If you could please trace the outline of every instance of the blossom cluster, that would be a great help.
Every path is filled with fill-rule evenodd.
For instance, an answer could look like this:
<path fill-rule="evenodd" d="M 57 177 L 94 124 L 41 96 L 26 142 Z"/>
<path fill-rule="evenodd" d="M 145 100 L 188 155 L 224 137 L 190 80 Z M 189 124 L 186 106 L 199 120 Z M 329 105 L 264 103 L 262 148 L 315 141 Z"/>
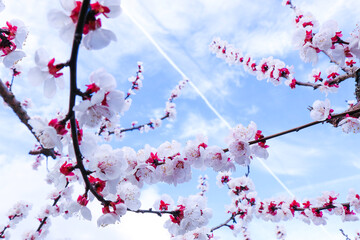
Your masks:
<path fill-rule="evenodd" d="M 124 137 L 124 132 L 138 129 L 142 133 L 147 132 L 151 129 L 157 129 L 162 125 L 162 121 L 166 119 L 173 120 L 176 118 L 176 105 L 173 101 L 181 95 L 181 92 L 188 82 L 188 80 L 181 80 L 174 88 L 171 92 L 170 96 L 166 104 L 164 111 L 165 113 L 163 117 L 155 119 L 150 119 L 149 123 L 139 125 L 137 121 L 132 122 L 132 128 L 121 128 L 117 125 L 114 129 L 110 124 L 110 128 L 109 128 L 107 119 L 101 126 L 102 132 L 104 132 L 103 136 L 106 136 L 105 139 L 110 140 L 109 135 L 114 134 L 121 139 Z M 139 88 L 141 84 L 141 79 L 142 73 L 140 76 L 139 72 L 133 83 L 135 83 L 136 88 Z M 131 88 L 125 98 L 128 102 L 131 99 L 126 99 L 130 96 Z M 108 131 L 104 131 L 106 128 Z M 129 78 L 132 79 L 133 82 L 133 78 Z M 142 70 L 142 65 L 141 68 Z"/>
<path fill-rule="evenodd" d="M 359 43 L 359 37 L 354 34 L 345 41 L 342 39 L 343 35 L 338 26 L 337 22 L 333 20 L 328 20 L 320 25 L 319 23 L 311 13 L 306 13 L 297 7 L 295 9 L 295 17 L 294 21 L 297 28 L 293 38 L 293 43 L 299 50 L 301 59 L 305 62 L 311 62 L 316 64 L 318 60 L 318 53 L 323 52 L 329 56 L 333 62 L 341 67 L 348 66 L 352 66 L 355 62 L 355 57 L 360 58 L 359 52 L 360 48 Z"/>
<path fill-rule="evenodd" d="M 311 108 L 310 115 L 313 120 L 318 121 L 323 121 L 327 119 L 331 119 L 331 114 L 334 110 L 330 108 L 330 102 L 327 98 L 325 101 L 316 100 Z M 348 114 L 347 113 L 343 119 L 339 121 L 338 126 L 342 127 L 343 132 L 348 133 L 352 132 L 355 133 L 359 133 L 360 131 L 360 118 L 356 117 L 353 117 Z"/>
<path fill-rule="evenodd" d="M 330 108 L 330 101 L 331 100 L 327 99 L 324 101 L 316 100 L 311 108 L 310 115 L 312 119 L 316 121 L 320 121 L 331 118 L 331 115 L 330 115 L 333 111 L 334 110 Z"/>
<path fill-rule="evenodd" d="M 8 219 L 8 223 L 4 226 L 0 226 L 0 239 L 5 238 L 9 239 L 10 235 L 8 231 L 5 230 L 10 229 L 14 229 L 19 222 L 27 217 L 29 210 L 33 207 L 28 203 L 22 202 L 18 202 L 10 209 L 7 215 Z"/>
<path fill-rule="evenodd" d="M 265 141 L 250 147 L 247 141 L 263 138 L 261 131 L 257 130 L 256 124 L 252 122 L 248 127 L 238 126 L 232 129 L 228 138 L 229 148 L 224 150 L 217 146 L 208 146 L 206 137 L 200 136 L 195 140 L 188 141 L 185 147 L 175 141 L 162 143 L 157 149 L 148 145 L 137 151 L 129 147 L 118 148 L 114 149 L 111 145 L 107 144 L 98 145 L 93 135 L 84 132 L 79 141 L 83 158 L 84 169 L 88 172 L 85 180 L 93 187 L 95 192 L 88 192 L 78 196 L 76 201 L 64 197 L 59 200 L 58 204 L 49 207 L 45 214 L 39 217 L 42 221 L 45 217 L 62 215 L 66 217 L 77 214 L 88 220 L 92 219 L 90 210 L 86 207 L 87 203 L 99 197 L 105 199 L 106 203 L 103 209 L 103 214 L 98 220 L 98 226 L 104 226 L 118 222 L 127 210 L 137 211 L 142 205 L 139 200 L 141 189 L 145 184 L 153 184 L 161 182 L 176 185 L 191 180 L 191 167 L 202 169 L 209 166 L 216 171 L 227 171 L 235 169 L 235 163 L 243 164 L 249 164 L 253 156 L 263 157 L 267 156 Z M 51 120 L 48 124 L 40 119 L 31 120 L 42 144 L 47 148 L 55 148 L 59 149 L 57 161 L 52 171 L 48 175 L 48 182 L 54 185 L 57 193 L 65 192 L 64 187 L 76 182 L 82 183 L 83 179 L 78 164 L 75 160 L 68 127 L 60 121 L 61 117 Z M 205 194 L 208 187 L 206 175 L 200 179 L 200 194 L 189 198 L 181 198 L 176 207 L 169 198 L 159 202 L 159 209 L 174 212 L 166 225 L 170 232 L 175 235 L 180 235 L 206 225 L 211 213 L 206 207 Z M 101 85 L 95 78 L 90 88 L 99 91 L 105 86 L 111 86 L 111 78 L 100 78 L 104 81 Z M 241 143 L 247 147 L 243 148 L 236 146 Z M 79 127 L 87 125 L 80 121 Z M 72 195 L 66 190 L 66 196 Z M 96 95 L 89 95 L 92 99 Z M 109 76 L 105 73 L 100 71 L 105 76 Z M 51 225 L 46 220 L 47 226 Z"/>
<path fill-rule="evenodd" d="M 125 137 L 125 132 L 129 131 L 138 130 L 142 133 L 147 132 L 152 129 L 153 130 L 158 128 L 162 125 L 162 121 L 166 119 L 174 120 L 176 117 L 176 105 L 173 101 L 180 96 L 182 90 L 185 86 L 189 80 L 181 80 L 174 88 L 171 92 L 170 96 L 166 104 L 164 111 L 165 113 L 163 117 L 154 119 L 153 117 L 148 123 L 139 125 L 137 121 L 133 121 L 130 128 L 123 128 L 118 124 L 114 124 L 115 121 L 111 121 L 107 118 L 101 118 L 101 121 L 99 135 L 103 136 L 104 140 L 109 141 L 111 140 L 111 136 L 114 135 L 121 140 Z M 125 98 L 126 108 L 127 109 L 129 108 L 132 102 L 130 96 L 134 94 L 133 90 L 138 90 L 142 85 L 142 71 L 143 67 L 140 61 L 138 64 L 139 69 L 136 76 L 128 79 L 132 82 L 132 86 L 129 90 Z M 88 94 L 88 92 L 85 93 Z"/>
<path fill-rule="evenodd" d="M 234 230 L 234 234 L 237 234 L 242 227 L 247 225 L 252 219 L 255 216 L 264 220 L 275 222 L 291 220 L 295 217 L 295 213 L 298 212 L 297 218 L 308 224 L 312 223 L 316 225 L 325 225 L 327 218 L 325 214 L 341 216 L 342 221 L 357 221 L 360 210 L 360 196 L 353 190 L 350 191 L 347 197 L 348 203 L 339 203 L 337 200 L 339 195 L 334 192 L 325 192 L 319 197 L 315 199 L 299 201 L 295 199 L 283 199 L 283 198 L 264 200 L 257 198 L 257 194 L 252 180 L 248 177 L 232 178 L 230 173 L 220 173 L 218 179 L 221 184 L 227 185 L 229 189 L 229 196 L 231 197 L 232 203 L 227 206 L 227 211 L 236 221 L 239 226 L 230 228 Z M 285 235 L 283 233 L 278 235 Z M 225 181 L 222 179 L 228 179 Z"/>
<path fill-rule="evenodd" d="M 77 113 L 80 126 L 97 127 L 105 117 L 110 122 L 117 120 L 118 114 L 122 114 L 130 108 L 131 101 L 125 99 L 125 94 L 121 91 L 115 89 L 117 85 L 116 80 L 112 75 L 108 73 L 103 69 L 98 69 L 89 76 L 90 82 L 83 96 L 83 100 L 73 108 Z"/>
<path fill-rule="evenodd" d="M 127 99 L 130 95 L 134 95 L 135 94 L 134 90 L 140 90 L 140 89 L 142 86 L 142 82 L 143 78 L 144 78 L 142 74 L 143 70 L 143 64 L 142 62 L 138 62 L 138 70 L 136 74 L 136 77 L 134 76 L 131 77 L 127 80 L 132 83 L 132 85 L 130 89 L 129 89 L 126 97 Z"/>
<path fill-rule="evenodd" d="M 188 232 L 183 235 L 179 235 L 171 237 L 170 239 L 173 240 L 214 240 L 219 239 L 215 237 L 213 233 L 210 233 L 210 229 L 206 227 L 201 227 L 199 228 L 195 228 L 197 229 Z"/>
<path fill-rule="evenodd" d="M 261 140 L 264 136 L 262 135 L 262 131 L 258 130 L 256 125 L 254 122 L 250 122 L 250 124 L 246 127 L 240 124 L 231 130 L 231 132 L 227 139 L 229 145 L 230 159 L 237 163 L 241 165 L 248 166 L 252 160 L 255 156 L 260 158 L 267 159 L 268 155 L 267 149 L 269 146 L 263 141 L 257 142 L 259 143 L 252 146 L 251 147 L 249 142 L 253 140 Z"/>
<path fill-rule="evenodd" d="M 212 210 L 206 206 L 206 197 L 198 195 L 192 195 L 187 198 L 180 197 L 178 201 L 178 205 L 176 206 L 169 205 L 168 208 L 174 212 L 166 222 L 165 221 L 164 227 L 174 236 L 189 234 L 189 232 L 195 230 L 199 231 L 198 227 L 199 228 L 206 226 L 208 222 L 212 215 Z M 202 235 L 206 235 L 210 231 L 202 228 Z M 201 235 L 201 230 L 198 234 Z"/>
<path fill-rule="evenodd" d="M 64 82 L 63 73 L 59 72 L 65 65 L 61 63 L 54 65 L 55 61 L 55 58 L 50 58 L 46 50 L 40 47 L 35 53 L 35 61 L 36 67 L 31 68 L 28 73 L 28 78 L 29 82 L 33 84 L 34 86 L 38 86 L 43 84 L 43 88 L 44 96 L 48 98 L 54 97 L 57 91 L 57 88 L 64 89 Z"/>
<path fill-rule="evenodd" d="M 88 207 L 88 203 L 94 200 L 101 201 L 103 214 L 96 220 L 99 227 L 119 222 L 128 211 L 142 212 L 140 198 L 142 188 L 147 184 L 165 183 L 176 185 L 189 181 L 192 176 L 192 168 L 200 169 L 211 168 L 218 173 L 218 184 L 228 186 L 231 203 L 225 210 L 231 215 L 232 225 L 225 224 L 236 234 L 241 232 L 248 239 L 247 224 L 254 217 L 276 222 L 293 219 L 295 215 L 304 222 L 319 225 L 327 223 L 324 213 L 339 215 L 344 222 L 358 220 L 357 214 L 360 213 L 360 195 L 351 190 L 346 203 L 338 203 L 338 193 L 326 192 L 316 200 L 278 199 L 261 200 L 257 196 L 254 184 L 248 176 L 232 179 L 231 172 L 236 170 L 236 165 L 248 166 L 255 157 L 268 159 L 267 145 L 262 132 L 253 121 L 246 127 L 240 124 L 233 128 L 225 141 L 227 145 L 225 149 L 218 146 L 209 146 L 207 137 L 201 136 L 189 141 L 183 147 L 178 141 L 165 142 L 156 148 L 148 145 L 137 151 L 130 147 L 114 148 L 113 145 L 102 143 L 100 136 L 108 141 L 111 133 L 119 137 L 126 131 L 137 129 L 142 132 L 159 127 L 163 119 L 176 117 L 175 101 L 188 81 L 184 79 L 172 90 L 165 109 L 165 116 L 159 119 L 152 119 L 149 123 L 126 129 L 121 128 L 117 123 L 119 119 L 130 107 L 132 102 L 129 96 L 142 87 L 143 64 L 139 61 L 137 75 L 129 79 L 132 85 L 127 94 L 117 89 L 116 79 L 102 68 L 91 73 L 86 90 L 72 89 L 74 95 L 81 97 L 81 101 L 76 101 L 67 114 L 60 113 L 49 121 L 33 116 L 29 121 L 40 145 L 37 150 L 51 150 L 58 160 L 47 176 L 47 182 L 54 185 L 55 191 L 48 196 L 53 202 L 42 209 L 37 218 L 40 223 L 38 230 L 26 233 L 25 239 L 45 238 L 51 223 L 50 217 L 62 216 L 68 218 L 76 215 L 88 220 L 92 220 L 92 213 Z M 298 48 L 303 61 L 316 63 L 319 51 L 325 53 L 334 64 L 329 67 L 326 72 L 327 77 L 322 76 L 320 70 L 314 69 L 309 78 L 311 83 L 321 84 L 317 88 L 326 93 L 335 91 L 338 86 L 334 81 L 340 76 L 339 71 L 349 72 L 355 63 L 355 57 L 360 57 L 360 45 L 359 34 L 355 33 L 346 41 L 342 40 L 342 35 L 335 22 L 325 22 L 316 33 L 319 24 L 311 15 L 294 8 L 296 15 L 295 22 L 297 29 L 294 38 L 294 43 Z M 169 214 L 169 218 L 164 225 L 170 233 L 173 240 L 192 239 L 215 239 L 211 229 L 206 227 L 212 215 L 212 210 L 208 208 L 205 194 L 208 189 L 207 176 L 199 178 L 199 194 L 179 198 L 176 205 L 169 195 L 163 195 L 154 205 L 158 215 Z M 265 79 L 277 86 L 285 79 L 285 84 L 293 88 L 299 83 L 294 77 L 294 68 L 277 59 L 270 57 L 264 58 L 258 63 L 249 55 L 243 55 L 241 51 L 226 42 L 216 38 L 210 45 L 211 51 L 230 64 L 238 64 L 261 80 Z M 101 17 L 110 18 L 120 15 L 120 0 L 101 0 L 91 2 L 84 23 L 82 44 L 89 49 L 101 49 L 117 39 L 114 33 L 103 28 Z M 30 69 L 28 77 L 34 85 L 44 85 L 44 93 L 46 97 L 54 97 L 58 88 L 63 88 L 63 68 L 69 66 L 69 62 L 55 64 L 55 58 L 50 58 L 44 49 L 38 49 L 35 54 L 36 66 Z M 27 30 L 20 21 L 7 22 L 7 27 L 0 28 L 0 46 L 5 67 L 11 67 L 26 54 L 19 50 L 26 39 Z M 52 10 L 48 15 L 51 24 L 59 28 L 61 37 L 65 39 L 72 39 L 80 17 L 82 2 L 73 0 L 59 0 L 64 11 Z M 330 100 L 323 101 L 316 100 L 311 108 L 310 116 L 317 121 L 323 121 L 330 118 L 333 111 L 330 107 Z M 9 222 L 0 233 L 0 238 L 8 237 L 6 229 L 11 228 L 27 214 L 29 204 L 18 204 L 9 215 Z M 347 116 L 339 122 L 345 132 L 360 132 L 360 118 Z M 85 185 L 85 192 L 74 195 L 74 183 Z M 277 239 L 283 239 L 287 233 L 280 226 L 277 230 Z M 37 156 L 35 167 L 40 163 L 41 157 Z M 284 5 L 291 5 L 291 1 L 283 1 Z M 92 134 L 93 129 L 100 130 Z"/>
<path fill-rule="evenodd" d="M 6 27 L 0 28 L 0 47 L 1 55 L 3 63 L 6 68 L 11 68 L 21 59 L 27 55 L 21 50 L 24 43 L 27 37 L 28 31 L 23 22 L 16 19 L 11 21 L 6 22 Z"/>
<path fill-rule="evenodd" d="M 93 50 L 101 49 L 109 45 L 111 41 L 116 41 L 116 35 L 111 31 L 103 28 L 100 16 L 102 16 L 109 18 L 117 17 L 121 13 L 120 0 L 101 0 L 90 4 L 90 8 L 85 22 L 83 31 L 84 37 L 82 43 L 87 49 L 95 49 Z M 48 20 L 53 27 L 60 29 L 60 37 L 67 42 L 70 42 L 73 38 L 76 26 L 78 22 L 82 2 L 73 0 L 59 0 L 64 11 L 57 10 L 53 10 L 48 13 Z"/>
<path fill-rule="evenodd" d="M 274 59 L 273 57 L 264 58 L 258 63 L 248 54 L 244 55 L 241 50 L 234 47 L 234 46 L 219 38 L 214 38 L 209 47 L 211 52 L 215 54 L 219 58 L 223 59 L 230 65 L 234 64 L 238 65 L 242 65 L 246 71 L 256 76 L 258 80 L 262 80 L 267 79 L 267 81 L 272 83 L 276 86 L 280 85 L 283 79 L 286 79 L 286 84 L 293 88 L 295 87 L 295 82 L 293 66 L 288 66 L 282 61 L 278 59 Z"/>
<path fill-rule="evenodd" d="M 339 126 L 341 126 L 343 131 L 346 133 L 351 133 L 349 132 L 358 133 L 360 132 L 360 118 L 352 117 L 348 115 L 346 115 L 346 117 L 339 122 Z"/>
<path fill-rule="evenodd" d="M 188 82 L 190 80 L 181 80 L 172 90 L 170 94 L 170 96 L 167 102 L 166 103 L 164 111 L 165 115 L 161 118 L 155 119 L 150 119 L 150 122 L 146 124 L 139 126 L 134 127 L 134 128 L 138 128 L 141 132 L 147 132 L 151 129 L 155 129 L 161 126 L 162 119 L 163 120 L 167 118 L 170 120 L 174 120 L 176 117 L 176 105 L 173 101 L 180 96 L 182 91 Z"/>

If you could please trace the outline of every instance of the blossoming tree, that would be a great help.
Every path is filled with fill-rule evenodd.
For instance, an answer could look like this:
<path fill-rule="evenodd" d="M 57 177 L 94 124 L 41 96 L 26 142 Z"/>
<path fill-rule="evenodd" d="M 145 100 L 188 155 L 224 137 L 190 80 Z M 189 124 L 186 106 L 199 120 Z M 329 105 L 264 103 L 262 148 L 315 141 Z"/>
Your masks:
<path fill-rule="evenodd" d="M 47 17 L 52 27 L 59 28 L 61 39 L 73 43 L 68 61 L 61 62 L 50 56 L 43 47 L 35 51 L 33 67 L 25 74 L 21 69 L 22 59 L 26 57 L 22 47 L 29 33 L 24 23 L 19 20 L 8 21 L 0 30 L 0 45 L 4 67 L 11 72 L 13 80 L 20 75 L 26 77 L 34 86 L 42 86 L 45 98 L 52 99 L 63 86 L 65 81 L 69 82 L 68 108 L 61 111 L 50 120 L 36 116 L 29 116 L 26 109 L 30 104 L 29 100 L 20 102 L 12 90 L 15 81 L 0 81 L 0 93 L 6 105 L 11 108 L 33 136 L 38 145 L 29 152 L 35 157 L 34 169 L 46 158 L 56 159 L 45 180 L 55 188 L 50 195 L 50 202 L 38 216 L 39 226 L 24 234 L 24 239 L 44 239 L 49 230 L 52 218 L 61 216 L 67 218 L 79 215 L 88 220 L 92 220 L 92 210 L 87 206 L 90 201 L 100 202 L 102 214 L 97 220 L 97 226 L 102 227 L 119 222 L 122 217 L 129 212 L 158 215 L 167 219 L 164 226 L 169 232 L 172 239 L 217 239 L 216 231 L 221 228 L 227 228 L 235 234 L 241 234 L 246 239 L 250 238 L 246 228 L 253 218 L 277 222 L 297 218 L 307 223 L 318 225 L 326 224 L 326 214 L 335 214 L 344 221 L 357 221 L 360 210 L 360 195 L 351 189 L 345 201 L 338 201 L 339 194 L 333 192 L 325 192 L 316 199 L 306 200 L 287 198 L 260 199 L 251 180 L 250 167 L 255 158 L 267 159 L 271 139 L 325 122 L 341 129 L 346 133 L 358 133 L 360 129 L 360 71 L 356 64 L 360 56 L 360 30 L 358 26 L 349 37 L 344 36 L 335 21 L 320 23 L 310 14 L 302 11 L 289 0 L 282 3 L 293 11 L 295 28 L 294 43 L 298 50 L 302 61 L 317 64 L 320 55 L 324 55 L 328 64 L 325 69 L 314 68 L 307 81 L 298 80 L 293 68 L 281 60 L 269 57 L 258 60 L 216 37 L 210 44 L 210 51 L 231 65 L 239 65 L 259 80 L 266 80 L 276 86 L 283 83 L 291 89 L 306 87 L 328 94 L 336 92 L 344 81 L 355 81 L 355 101 L 351 102 L 345 111 L 335 113 L 329 100 L 315 100 L 309 110 L 313 122 L 267 136 L 252 121 L 246 126 L 240 124 L 231 129 L 225 141 L 226 147 L 210 145 L 205 135 L 188 141 L 183 145 L 176 141 L 167 141 L 156 147 L 147 146 L 136 150 L 130 146 L 117 147 L 112 138 L 124 139 L 124 133 L 134 131 L 147 132 L 161 126 L 163 121 L 176 118 L 175 102 L 190 80 L 184 79 L 175 86 L 166 103 L 163 116 L 139 124 L 135 122 L 127 128 L 120 127 L 119 121 L 131 107 L 133 94 L 142 87 L 143 73 L 142 63 L 138 61 L 136 75 L 129 78 L 131 88 L 125 93 L 119 90 L 114 76 L 107 72 L 105 68 L 96 69 L 90 74 L 87 84 L 80 85 L 77 70 L 79 49 L 98 50 L 108 47 L 117 38 L 112 31 L 103 28 L 102 21 L 116 17 L 121 13 L 120 0 L 81 1 L 69 0 L 59 0 L 63 9 L 50 10 Z M 218 173 L 217 183 L 228 188 L 230 204 L 225 208 L 229 218 L 220 220 L 218 225 L 208 226 L 213 211 L 207 204 L 207 177 L 200 177 L 199 194 L 181 197 L 176 201 L 166 194 L 156 201 L 151 209 L 143 209 L 139 199 L 144 186 L 161 183 L 177 186 L 189 181 L 192 177 L 192 169 L 208 168 Z M 8 220 L 0 229 L 0 238 L 9 238 L 12 230 L 27 214 L 31 207 L 31 203 L 19 202 L 9 211 Z M 285 239 L 285 230 L 280 226 L 276 229 L 278 239 Z M 243 166 L 248 172 L 243 176 L 236 177 L 235 171 Z M 64 73 L 69 70 L 69 79 L 64 79 Z M 1 2 L 1 11 L 4 6 Z"/>

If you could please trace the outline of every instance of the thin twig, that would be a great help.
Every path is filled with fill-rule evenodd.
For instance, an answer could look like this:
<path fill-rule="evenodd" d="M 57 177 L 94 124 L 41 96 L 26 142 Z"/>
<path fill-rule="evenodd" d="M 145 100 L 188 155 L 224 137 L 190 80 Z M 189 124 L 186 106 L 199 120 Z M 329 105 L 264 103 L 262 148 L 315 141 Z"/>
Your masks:
<path fill-rule="evenodd" d="M 40 232 L 43 225 L 46 224 L 46 220 L 48 219 L 47 215 L 46 217 L 43 218 L 45 219 L 42 219 L 38 228 L 38 229 L 35 231 Z M 53 204 L 51 205 L 54 206 L 57 204 L 61 197 L 61 195 L 58 195 L 54 200 Z M 67 182 L 64 189 L 66 189 L 68 187 L 69 183 L 68 180 Z"/>
<path fill-rule="evenodd" d="M 320 121 L 314 121 L 288 130 L 284 131 L 278 133 L 254 140 L 248 142 L 249 144 L 250 145 L 261 142 L 277 137 L 293 132 L 297 132 L 303 129 L 322 123 L 334 121 L 334 119 L 336 119 L 347 115 L 347 114 L 351 116 L 352 114 L 359 113 L 360 111 L 360 109 L 354 109 L 356 110 L 349 111 L 345 111 L 345 112 L 333 115 L 331 115 L 331 119 L 327 119 Z M 225 152 L 228 152 L 229 150 L 230 149 L 226 148 L 222 150 Z"/>
<path fill-rule="evenodd" d="M 139 210 L 132 210 L 128 208 L 127 211 L 133 212 L 136 213 L 142 213 L 142 214 L 146 213 L 150 213 L 155 214 L 161 217 L 163 213 L 164 214 L 168 214 L 173 215 L 177 213 L 178 211 L 179 210 L 171 211 L 160 211 L 152 210 L 151 208 L 147 210 L 137 209 Z"/>
<path fill-rule="evenodd" d="M 230 218 L 229 218 L 224 222 L 212 228 L 211 228 L 210 232 L 212 232 L 221 228 L 225 226 L 230 226 L 228 225 L 230 221 L 234 221 L 235 223 L 235 217 L 239 215 L 246 214 L 248 213 L 246 212 L 238 211 L 240 212 L 234 213 L 232 214 Z M 322 211 L 324 210 L 333 209 L 337 207 L 332 204 L 329 205 L 324 207 L 312 208 L 310 209 L 314 209 L 316 211 Z M 306 208 L 295 207 L 291 208 L 295 211 L 300 212 L 302 212 L 310 208 Z M 348 209 L 350 209 L 350 203 L 341 203 L 342 206 Z M 274 207 L 274 211 L 281 209 L 281 207 Z M 256 204 L 250 204 L 253 206 Z"/>
<path fill-rule="evenodd" d="M 240 213 L 236 213 L 238 214 L 234 214 L 223 223 L 218 225 L 218 226 L 211 228 L 210 232 L 212 232 L 216 230 L 221 228 L 222 227 L 227 226 L 230 221 L 234 221 L 235 220 L 235 216 L 242 214 Z"/>
<path fill-rule="evenodd" d="M 333 79 L 328 81 L 329 85 L 330 86 L 341 83 L 342 82 L 350 78 L 355 78 L 356 76 L 356 72 L 360 69 L 357 67 L 353 67 L 349 69 L 348 68 L 347 74 L 344 74 L 337 77 Z M 305 86 L 312 87 L 314 90 L 324 85 L 317 83 L 306 82 L 302 82 L 297 80 L 295 84 L 301 86 Z"/>
<path fill-rule="evenodd" d="M 342 230 L 344 229 L 339 229 L 339 230 L 342 234 L 345 238 L 346 236 L 346 240 L 352 240 L 347 236 L 349 235 L 345 234 L 346 233 Z"/>

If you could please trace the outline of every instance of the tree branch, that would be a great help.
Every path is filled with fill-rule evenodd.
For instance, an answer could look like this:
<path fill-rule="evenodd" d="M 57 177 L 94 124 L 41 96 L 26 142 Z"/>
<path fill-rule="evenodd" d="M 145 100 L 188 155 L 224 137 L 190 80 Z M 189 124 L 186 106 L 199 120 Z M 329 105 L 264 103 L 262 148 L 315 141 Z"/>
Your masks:
<path fill-rule="evenodd" d="M 297 132 L 301 130 L 318 124 L 327 122 L 333 124 L 336 128 L 338 125 L 339 119 L 340 119 L 348 114 L 350 116 L 357 113 L 360 113 L 360 104 L 356 106 L 354 110 L 346 111 L 342 113 L 331 115 L 331 119 L 327 119 L 320 121 L 314 121 L 288 130 L 271 135 L 261 138 L 254 140 L 248 142 L 249 144 L 250 145 L 268 140 L 277 137 L 293 132 Z M 228 152 L 229 150 L 230 149 L 226 148 L 222 150 L 225 152 Z"/>
<path fill-rule="evenodd" d="M 77 165 L 81 173 L 87 189 L 104 205 L 108 205 L 109 201 L 105 200 L 101 195 L 97 193 L 93 186 L 91 184 L 88 178 L 88 172 L 85 168 L 82 161 L 83 159 L 82 153 L 81 153 L 78 140 L 78 132 L 76 122 L 75 113 L 73 109 L 75 105 L 75 102 L 78 91 L 77 84 L 77 58 L 82 37 L 84 27 L 90 4 L 90 0 L 83 0 L 82 4 L 74 36 L 71 55 L 69 62 L 70 72 L 70 85 L 69 108 L 66 118 L 70 118 L 71 134 Z"/>
<path fill-rule="evenodd" d="M 247 212 L 240 211 L 236 213 L 234 213 L 232 214 L 230 218 L 229 218 L 224 222 L 212 228 L 211 228 L 210 232 L 212 232 L 226 226 L 231 227 L 228 225 L 230 221 L 236 221 L 235 218 L 236 216 L 244 214 L 247 214 Z M 307 210 L 305 209 L 315 209 L 315 211 L 321 211 L 331 209 L 333 209 L 337 207 L 332 204 L 328 204 L 330 205 L 324 207 L 310 208 L 305 208 L 295 207 L 291 208 L 295 211 L 300 212 Z M 341 203 L 342 206 L 348 208 L 346 209 L 350 209 L 350 203 Z M 281 209 L 280 207 L 276 207 L 272 210 L 276 210 Z"/>
<path fill-rule="evenodd" d="M 356 76 L 356 72 L 360 69 L 357 67 L 353 67 L 349 69 L 348 68 L 347 74 L 344 74 L 337 77 L 329 81 L 328 82 L 330 86 L 336 84 L 338 84 L 350 78 L 355 78 Z M 312 87 L 314 90 L 320 87 L 324 85 L 315 83 L 307 82 L 303 82 L 296 80 L 296 83 L 294 84 L 301 86 L 305 86 Z"/>
<path fill-rule="evenodd" d="M 332 123 L 330 122 L 335 120 L 333 119 L 337 119 L 347 115 L 347 114 L 351 115 L 360 112 L 360 109 L 356 109 L 356 110 L 349 111 L 345 111 L 345 112 L 339 114 L 331 115 L 331 119 L 326 119 L 321 121 L 317 121 L 311 122 L 307 124 L 290 129 L 282 132 L 271 135 L 268 136 L 257 140 L 250 141 L 249 143 L 250 145 L 270 139 L 287 134 L 293 132 L 297 132 L 301 130 L 318 124 L 327 122 Z"/>
<path fill-rule="evenodd" d="M 173 211 L 156 211 L 151 209 L 153 208 L 151 208 L 147 210 L 142 210 L 140 209 L 136 210 L 132 210 L 128 208 L 127 211 L 133 212 L 136 213 L 142 213 L 142 214 L 146 213 L 150 213 L 155 214 L 161 217 L 163 213 L 164 214 L 168 214 L 172 215 L 177 213 L 178 211 L 179 210 Z"/>
<path fill-rule="evenodd" d="M 228 224 L 230 221 L 234 221 L 235 220 L 235 216 L 242 214 L 240 213 L 236 213 L 238 214 L 234 214 L 228 219 L 223 223 L 218 225 L 218 226 L 211 228 L 210 232 L 212 232 L 221 228 L 225 226 L 228 226 Z"/>
<path fill-rule="evenodd" d="M 46 224 L 46 220 L 48 219 L 47 215 L 46 217 L 43 218 L 45 219 L 42 219 L 39 226 L 36 231 L 39 232 L 40 232 L 42 227 L 43 227 L 44 224 Z M 54 204 L 53 202 L 52 206 L 55 206 L 60 199 L 61 197 L 60 193 L 57 198 L 56 196 L 55 200 L 54 198 Z M 67 182 L 64 189 L 68 187 L 69 183 L 68 180 Z"/>
<path fill-rule="evenodd" d="M 4 101 L 14 112 L 22 123 L 25 125 L 35 138 L 40 145 L 42 149 L 40 153 L 44 154 L 46 156 L 50 156 L 54 159 L 56 159 L 56 155 L 55 154 L 54 149 L 48 149 L 44 148 L 40 141 L 40 140 L 36 135 L 33 128 L 29 123 L 30 117 L 27 113 L 25 109 L 21 106 L 21 103 L 17 100 L 12 92 L 8 90 L 8 89 L 4 83 L 0 80 L 0 94 Z"/>

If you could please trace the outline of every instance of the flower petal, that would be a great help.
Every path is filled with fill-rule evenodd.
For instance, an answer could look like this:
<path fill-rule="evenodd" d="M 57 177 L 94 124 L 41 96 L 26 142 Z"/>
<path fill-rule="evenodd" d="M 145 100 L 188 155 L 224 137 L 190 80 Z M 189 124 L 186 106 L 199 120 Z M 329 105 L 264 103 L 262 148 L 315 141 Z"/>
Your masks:
<path fill-rule="evenodd" d="M 82 207 L 80 211 L 82 216 L 86 219 L 86 220 L 91 221 L 92 217 L 91 210 L 90 212 L 89 208 L 85 207 Z"/>
<path fill-rule="evenodd" d="M 56 86 L 54 78 L 50 77 L 52 78 L 47 78 L 44 83 L 44 93 L 45 97 L 50 98 L 54 97 L 56 93 Z"/>
<path fill-rule="evenodd" d="M 103 48 L 110 44 L 111 41 L 116 41 L 117 39 L 115 35 L 112 31 L 100 28 L 94 31 L 88 32 L 90 33 L 86 35 L 83 40 L 83 44 L 87 49 L 92 50 L 98 50 Z"/>
<path fill-rule="evenodd" d="M 72 23 L 71 19 L 65 14 L 61 11 L 53 9 L 47 14 L 47 18 L 49 22 L 50 26 L 54 27 L 55 28 L 61 28 L 68 24 Z"/>
<path fill-rule="evenodd" d="M 22 58 L 26 56 L 26 54 L 22 51 L 14 51 L 4 57 L 3 62 L 3 63 L 5 66 L 5 67 L 9 68 L 16 64 L 17 62 L 18 61 L 22 59 Z"/>
<path fill-rule="evenodd" d="M 48 63 L 50 59 L 50 58 L 47 52 L 44 48 L 39 48 L 35 53 L 35 62 L 38 66 L 43 68 L 47 67 Z"/>
<path fill-rule="evenodd" d="M 60 0 L 60 3 L 64 10 L 69 11 L 67 12 L 71 12 L 76 6 L 75 1 L 73 0 Z"/>
<path fill-rule="evenodd" d="M 35 86 L 37 86 L 43 83 L 43 82 L 46 77 L 45 75 L 44 77 L 44 72 L 41 71 L 40 68 L 36 67 L 32 68 L 31 68 L 28 73 L 28 78 L 29 82 Z"/>

